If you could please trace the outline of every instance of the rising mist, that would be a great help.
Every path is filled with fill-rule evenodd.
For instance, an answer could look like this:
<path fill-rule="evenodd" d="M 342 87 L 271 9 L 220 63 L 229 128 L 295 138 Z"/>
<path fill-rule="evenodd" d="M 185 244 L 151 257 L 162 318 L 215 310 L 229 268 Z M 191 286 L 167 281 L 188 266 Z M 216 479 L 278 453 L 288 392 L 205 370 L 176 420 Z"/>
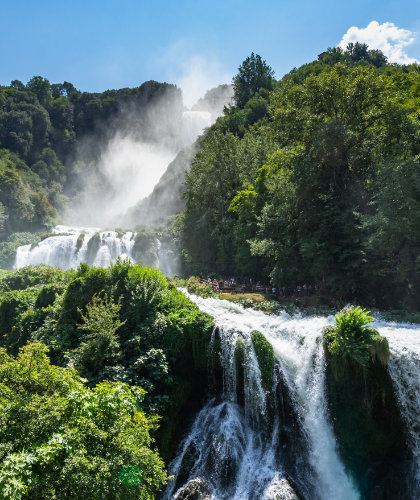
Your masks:
<path fill-rule="evenodd" d="M 227 85 L 220 86 L 219 92 L 212 90 L 203 97 L 189 110 L 183 106 L 182 94 L 179 89 L 171 85 L 164 89 L 150 102 L 145 101 L 141 107 L 134 102 L 121 106 L 113 120 L 108 123 L 100 123 L 100 134 L 92 134 L 83 140 L 78 146 L 73 168 L 73 182 L 70 187 L 74 192 L 70 205 L 64 214 L 64 219 L 67 224 L 78 226 L 93 226 L 105 228 L 120 227 L 128 223 L 128 218 L 123 216 L 127 211 L 149 195 L 172 161 L 181 150 L 194 142 L 199 134 L 222 114 L 224 105 L 228 104 L 232 95 L 231 87 Z M 142 220 L 134 220 L 130 218 L 129 225 L 142 225 Z M 190 167 L 186 164 L 185 171 Z"/>

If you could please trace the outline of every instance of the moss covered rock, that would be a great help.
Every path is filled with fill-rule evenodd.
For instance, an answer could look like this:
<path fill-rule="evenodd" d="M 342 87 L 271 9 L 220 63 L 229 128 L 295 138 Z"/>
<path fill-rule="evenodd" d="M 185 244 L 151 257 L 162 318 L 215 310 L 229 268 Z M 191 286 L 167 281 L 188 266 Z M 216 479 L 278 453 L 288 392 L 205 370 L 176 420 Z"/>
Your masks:
<path fill-rule="evenodd" d="M 235 346 L 234 355 L 235 375 L 236 379 L 236 383 L 237 399 L 239 404 L 242 405 L 244 404 L 244 374 L 245 352 L 245 348 L 244 339 L 240 336 L 238 336 Z"/>
<path fill-rule="evenodd" d="M 273 379 L 273 371 L 275 360 L 274 352 L 273 348 L 261 332 L 254 330 L 256 331 L 251 332 L 251 337 L 254 349 L 259 365 L 261 373 L 262 384 L 265 390 L 270 391 L 272 387 Z"/>

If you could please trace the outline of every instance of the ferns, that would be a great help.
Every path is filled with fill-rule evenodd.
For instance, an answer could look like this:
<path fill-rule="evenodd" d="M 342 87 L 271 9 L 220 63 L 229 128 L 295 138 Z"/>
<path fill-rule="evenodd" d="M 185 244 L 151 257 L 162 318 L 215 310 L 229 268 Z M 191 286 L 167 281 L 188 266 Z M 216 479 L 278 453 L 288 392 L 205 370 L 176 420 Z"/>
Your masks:
<path fill-rule="evenodd" d="M 389 358 L 390 354 L 388 342 L 386 338 L 381 336 L 376 330 L 367 325 L 375 320 L 369 315 L 369 311 L 356 307 L 351 306 L 342 310 L 335 317 L 336 322 L 334 326 L 329 326 L 324 329 L 323 336 L 323 342 L 331 356 L 332 365 L 335 376 L 338 377 L 348 363 L 353 363 L 362 367 L 367 368 L 370 362 L 378 361 L 381 365 L 385 366 Z"/>

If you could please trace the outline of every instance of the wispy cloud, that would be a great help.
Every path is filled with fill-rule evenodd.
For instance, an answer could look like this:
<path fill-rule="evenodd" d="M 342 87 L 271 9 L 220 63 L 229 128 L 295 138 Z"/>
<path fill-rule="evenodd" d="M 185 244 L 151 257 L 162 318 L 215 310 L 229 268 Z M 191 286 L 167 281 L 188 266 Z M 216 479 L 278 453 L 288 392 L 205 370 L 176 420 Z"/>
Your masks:
<path fill-rule="evenodd" d="M 415 41 L 416 33 L 409 30 L 397 27 L 393 22 L 385 22 L 381 25 L 376 21 L 371 21 L 365 28 L 361 28 L 354 26 L 349 28 L 339 43 L 339 47 L 345 49 L 348 43 L 355 43 L 356 41 L 368 44 L 370 49 L 378 49 L 382 51 L 389 61 L 401 64 L 408 64 L 420 62 L 416 59 L 408 56 L 405 49 Z"/>

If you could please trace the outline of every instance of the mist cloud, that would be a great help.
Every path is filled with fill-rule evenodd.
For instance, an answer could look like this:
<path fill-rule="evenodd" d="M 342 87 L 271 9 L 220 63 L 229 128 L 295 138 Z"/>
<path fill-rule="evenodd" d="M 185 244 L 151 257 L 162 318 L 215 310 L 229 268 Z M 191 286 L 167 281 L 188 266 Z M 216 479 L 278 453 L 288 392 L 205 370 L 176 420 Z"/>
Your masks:
<path fill-rule="evenodd" d="M 160 58 L 161 64 L 165 66 L 171 81 L 182 89 L 184 104 L 189 108 L 195 104 L 199 98 L 203 97 L 206 91 L 221 84 L 230 84 L 233 76 L 214 55 L 204 54 L 197 54 L 192 52 L 190 48 L 191 44 L 186 41 L 179 41 L 166 49 Z"/>
<path fill-rule="evenodd" d="M 338 46 L 345 49 L 348 44 L 357 42 L 366 43 L 370 49 L 377 49 L 381 50 L 391 63 L 407 64 L 418 63 L 417 59 L 408 56 L 404 49 L 414 42 L 416 34 L 412 31 L 397 27 L 393 22 L 387 22 L 380 24 L 376 21 L 371 21 L 366 28 L 361 28 L 354 26 L 349 28 L 343 37 Z"/>
<path fill-rule="evenodd" d="M 231 88 L 226 85 L 211 91 L 208 98 L 200 99 L 197 109 L 184 112 L 180 91 L 173 86 L 169 90 L 161 94 L 157 102 L 144 104 L 141 108 L 126 103 L 119 111 L 113 121 L 101 125 L 103 135 L 86 137 L 79 145 L 75 166 L 77 171 L 73 190 L 75 194 L 64 218 L 66 222 L 72 225 L 94 226 L 110 229 L 124 225 L 124 214 L 132 207 L 151 193 L 171 162 L 182 148 L 193 143 L 199 134 L 220 115 L 229 98 Z M 145 223 L 140 219 L 130 221 L 133 227 Z M 200 79 L 201 84 L 206 86 L 206 79 Z"/>

